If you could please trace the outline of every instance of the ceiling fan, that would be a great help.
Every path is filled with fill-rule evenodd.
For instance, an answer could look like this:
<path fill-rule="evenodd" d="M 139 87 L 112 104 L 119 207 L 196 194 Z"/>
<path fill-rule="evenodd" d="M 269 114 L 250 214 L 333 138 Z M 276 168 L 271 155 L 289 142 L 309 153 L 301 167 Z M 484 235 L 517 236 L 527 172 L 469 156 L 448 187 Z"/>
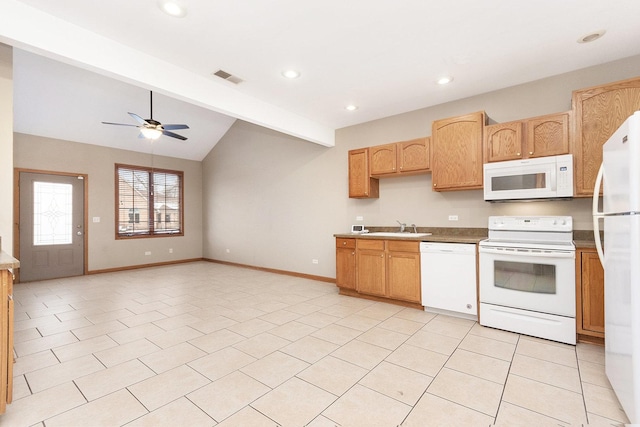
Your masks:
<path fill-rule="evenodd" d="M 139 138 L 155 139 L 159 138 L 162 135 L 164 135 L 182 140 L 187 140 L 187 138 L 181 135 L 171 132 L 171 130 L 185 129 L 189 129 L 189 126 L 185 124 L 163 124 L 153 119 L 153 92 L 150 91 L 150 119 L 144 119 L 138 115 L 130 112 L 128 114 L 139 124 L 129 124 L 106 122 L 102 121 L 102 124 L 137 127 L 140 131 Z"/>

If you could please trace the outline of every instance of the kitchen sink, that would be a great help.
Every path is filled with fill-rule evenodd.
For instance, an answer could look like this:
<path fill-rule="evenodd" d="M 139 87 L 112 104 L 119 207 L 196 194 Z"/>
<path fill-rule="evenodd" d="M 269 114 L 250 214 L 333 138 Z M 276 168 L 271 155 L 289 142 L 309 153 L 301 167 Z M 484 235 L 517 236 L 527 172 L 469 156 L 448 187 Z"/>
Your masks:
<path fill-rule="evenodd" d="M 421 233 L 399 232 L 370 232 L 370 233 L 365 234 L 369 236 L 390 237 L 422 237 L 431 235 L 433 233 Z"/>

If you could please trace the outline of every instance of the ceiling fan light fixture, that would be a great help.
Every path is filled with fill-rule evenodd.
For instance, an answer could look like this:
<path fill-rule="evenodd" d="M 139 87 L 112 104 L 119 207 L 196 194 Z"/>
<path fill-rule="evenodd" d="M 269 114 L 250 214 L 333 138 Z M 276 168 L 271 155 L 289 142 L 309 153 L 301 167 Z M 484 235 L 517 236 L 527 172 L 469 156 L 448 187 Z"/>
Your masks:
<path fill-rule="evenodd" d="M 156 140 L 162 135 L 162 131 L 158 129 L 146 127 L 141 127 L 143 128 L 140 128 L 141 133 L 144 137 L 144 138 L 152 140 Z"/>
<path fill-rule="evenodd" d="M 452 82 L 453 81 L 453 77 L 449 76 L 442 76 L 435 82 L 439 85 L 446 85 Z"/>
<path fill-rule="evenodd" d="M 187 13 L 187 9 L 183 6 L 177 2 L 168 0 L 162 0 L 158 3 L 161 10 L 171 16 L 176 17 L 184 17 Z"/>
<path fill-rule="evenodd" d="M 348 111 L 355 111 L 359 108 L 358 106 L 353 104 L 350 104 L 344 107 Z"/>

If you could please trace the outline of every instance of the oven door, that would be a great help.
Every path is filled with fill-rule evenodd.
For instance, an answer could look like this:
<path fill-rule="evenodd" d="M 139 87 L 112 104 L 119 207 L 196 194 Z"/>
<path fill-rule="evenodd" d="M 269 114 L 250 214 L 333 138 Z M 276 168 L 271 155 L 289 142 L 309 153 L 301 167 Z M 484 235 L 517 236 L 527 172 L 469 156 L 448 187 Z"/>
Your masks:
<path fill-rule="evenodd" d="M 485 246 L 481 244 L 479 249 L 480 291 L 480 301 L 485 303 L 575 318 L 575 250 L 548 250 L 516 248 Z"/>

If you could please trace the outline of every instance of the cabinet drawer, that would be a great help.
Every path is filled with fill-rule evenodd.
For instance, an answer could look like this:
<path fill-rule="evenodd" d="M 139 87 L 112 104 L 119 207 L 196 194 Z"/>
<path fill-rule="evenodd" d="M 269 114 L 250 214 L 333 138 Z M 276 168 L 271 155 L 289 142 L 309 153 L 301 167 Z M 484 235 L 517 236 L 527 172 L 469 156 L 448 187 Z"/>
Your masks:
<path fill-rule="evenodd" d="M 358 249 L 367 250 L 379 250 L 383 251 L 385 248 L 385 241 L 383 240 L 379 240 L 359 239 L 357 243 L 357 247 Z"/>
<path fill-rule="evenodd" d="M 336 248 L 346 248 L 355 249 L 356 245 L 356 241 L 355 239 L 341 238 L 336 238 Z"/>
<path fill-rule="evenodd" d="M 420 242 L 416 241 L 404 241 L 388 240 L 388 250 L 395 252 L 419 252 L 419 248 Z"/>

